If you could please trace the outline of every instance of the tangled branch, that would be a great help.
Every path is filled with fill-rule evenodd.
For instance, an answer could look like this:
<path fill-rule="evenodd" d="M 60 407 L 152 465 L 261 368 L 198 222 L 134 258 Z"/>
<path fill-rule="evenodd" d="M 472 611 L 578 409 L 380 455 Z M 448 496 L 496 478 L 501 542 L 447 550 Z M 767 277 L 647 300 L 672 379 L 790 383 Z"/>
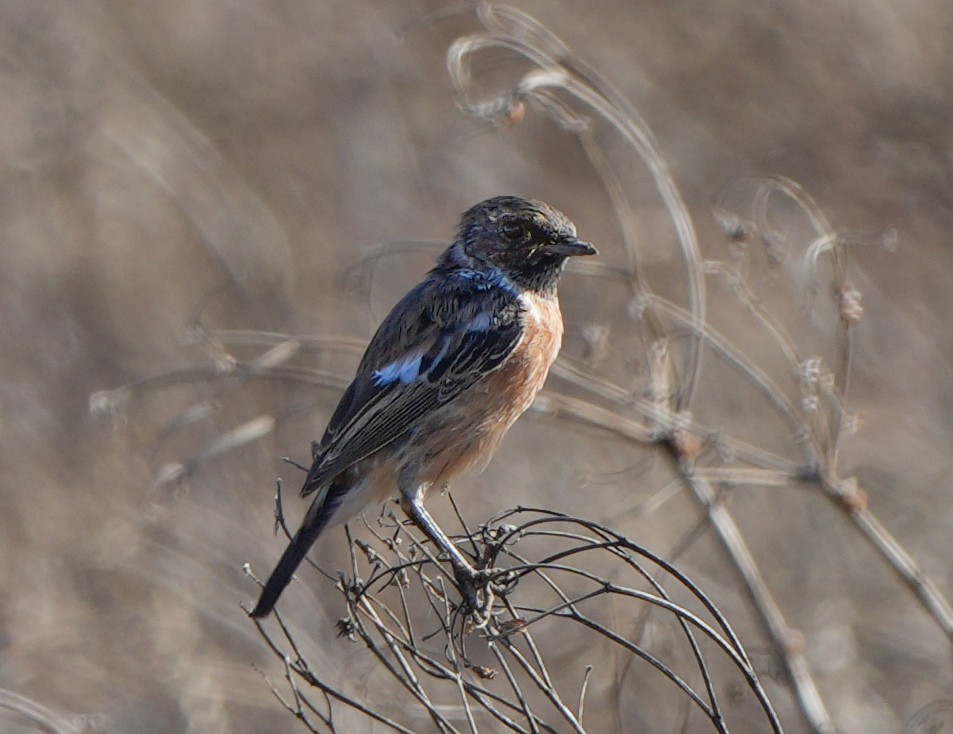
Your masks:
<path fill-rule="evenodd" d="M 367 700 L 345 692 L 349 683 L 333 684 L 301 652 L 294 635 L 279 615 L 277 633 L 261 622 L 257 623 L 271 650 L 285 663 L 291 699 L 274 689 L 287 708 L 304 721 L 307 711 L 335 732 L 334 706 L 343 704 L 397 731 L 414 731 L 411 722 L 425 713 L 438 731 L 604 731 L 612 700 L 625 695 L 614 683 L 633 657 L 667 682 L 692 705 L 684 711 L 685 720 L 704 715 L 717 732 L 730 732 L 729 716 L 714 684 L 707 658 L 720 655 L 734 667 L 761 707 L 767 731 L 782 731 L 749 657 L 723 614 L 701 589 L 673 565 L 605 525 L 543 509 L 518 507 L 500 514 L 478 528 L 455 539 L 487 573 L 492 602 L 480 622 L 461 613 L 449 566 L 413 528 L 392 520 L 373 530 L 375 542 L 351 541 L 352 572 L 340 576 L 335 586 L 345 602 L 346 614 L 336 623 L 340 635 L 362 643 L 371 657 L 412 698 L 416 712 L 372 710 Z M 649 628 L 661 619 L 678 630 L 682 649 L 666 654 L 653 649 Z M 320 709 L 298 688 L 303 683 L 323 696 Z M 592 688 L 599 689 L 606 700 L 593 701 Z M 572 650 L 551 643 L 561 639 Z M 575 679 L 579 690 L 565 689 Z"/>

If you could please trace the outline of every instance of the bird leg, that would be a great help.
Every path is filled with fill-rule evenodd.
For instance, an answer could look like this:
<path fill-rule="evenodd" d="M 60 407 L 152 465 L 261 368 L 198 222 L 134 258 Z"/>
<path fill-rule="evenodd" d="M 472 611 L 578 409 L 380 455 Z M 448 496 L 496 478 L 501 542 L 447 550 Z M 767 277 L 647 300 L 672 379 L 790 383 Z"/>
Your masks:
<path fill-rule="evenodd" d="M 479 611 L 480 607 L 477 597 L 477 588 L 481 586 L 482 574 L 474 568 L 432 518 L 423 505 L 422 492 L 418 490 L 411 495 L 401 492 L 401 508 L 412 521 L 434 544 L 448 556 L 460 591 L 471 611 Z"/>

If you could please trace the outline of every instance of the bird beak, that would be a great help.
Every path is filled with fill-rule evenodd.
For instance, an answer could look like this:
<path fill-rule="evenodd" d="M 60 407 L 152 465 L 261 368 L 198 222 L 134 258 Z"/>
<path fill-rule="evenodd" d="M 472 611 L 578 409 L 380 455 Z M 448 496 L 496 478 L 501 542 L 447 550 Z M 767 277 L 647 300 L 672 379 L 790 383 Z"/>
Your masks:
<path fill-rule="evenodd" d="M 546 253 L 567 256 L 565 257 L 592 255 L 598 254 L 597 249 L 591 244 L 587 242 L 573 238 L 563 238 L 545 245 L 540 249 Z"/>

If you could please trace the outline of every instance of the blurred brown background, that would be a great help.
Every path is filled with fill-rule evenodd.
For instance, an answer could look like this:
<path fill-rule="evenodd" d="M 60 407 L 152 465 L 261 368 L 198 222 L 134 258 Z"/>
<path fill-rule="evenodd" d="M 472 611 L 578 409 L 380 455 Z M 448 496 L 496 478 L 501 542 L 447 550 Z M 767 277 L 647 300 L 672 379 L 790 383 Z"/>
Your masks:
<path fill-rule="evenodd" d="M 460 4 L 277 0 L 63 1 L 5 0 L 0 15 L 0 686 L 103 731 L 202 732 L 295 730 L 252 664 L 281 675 L 240 607 L 256 595 L 242 563 L 265 575 L 284 545 L 271 535 L 273 478 L 300 479 L 279 457 L 306 459 L 338 394 L 292 381 L 209 379 L 207 354 L 185 337 L 197 314 L 208 327 L 366 338 L 393 300 L 417 280 L 433 256 L 429 250 L 379 260 L 353 278 L 358 258 L 375 244 L 449 239 L 459 212 L 482 198 L 506 191 L 544 199 L 566 212 L 609 263 L 623 261 L 610 204 L 573 139 L 533 113 L 519 126 L 500 130 L 462 115 L 454 106 L 444 60 L 449 42 L 479 26 Z M 855 474 L 870 494 L 872 508 L 947 594 L 953 594 L 953 508 L 948 487 L 953 429 L 951 253 L 953 129 L 953 10 L 946 2 L 686 2 L 518 2 L 621 90 L 650 123 L 690 209 L 706 254 L 724 245 L 710 209 L 723 189 L 746 176 L 774 173 L 792 177 L 813 194 L 836 228 L 864 232 L 852 268 L 867 311 L 857 333 L 853 407 L 864 422 L 845 446 L 844 475 Z M 921 707 L 953 694 L 949 641 L 827 501 L 811 493 L 761 489 L 732 499 L 791 625 L 805 632 L 808 655 L 837 724 L 844 732 L 899 732 Z M 455 494 L 474 519 L 522 500 L 609 521 L 650 494 L 621 445 L 536 418 L 523 419 L 489 471 Z M 729 570 L 710 541 L 685 559 L 689 571 L 724 605 L 755 657 L 771 658 Z M 569 273 L 564 291 L 568 351 L 582 352 L 585 325 L 623 323 L 591 280 Z M 156 484 L 171 463 L 197 459 L 221 434 L 257 416 L 278 416 L 276 431 L 197 466 L 180 481 Z M 686 501 L 621 529 L 663 553 L 694 514 Z M 633 166 L 631 186 L 646 241 L 666 231 L 666 218 L 644 172 Z M 294 591 L 317 645 L 330 638 L 339 605 Z M 133 390 L 113 419 L 89 413 L 91 394 L 163 375 L 169 380 Z M 761 431 L 743 395 L 716 399 L 718 414 Z M 790 732 L 804 727 L 779 681 L 770 690 Z M 346 373 L 358 354 L 317 355 L 325 368 Z M 322 558 L 343 558 L 338 530 L 317 545 Z M 875 245 L 888 227 L 900 234 L 895 253 Z M 11 713 L 5 731 L 37 730 Z M 335 660 L 353 648 L 329 642 Z"/>

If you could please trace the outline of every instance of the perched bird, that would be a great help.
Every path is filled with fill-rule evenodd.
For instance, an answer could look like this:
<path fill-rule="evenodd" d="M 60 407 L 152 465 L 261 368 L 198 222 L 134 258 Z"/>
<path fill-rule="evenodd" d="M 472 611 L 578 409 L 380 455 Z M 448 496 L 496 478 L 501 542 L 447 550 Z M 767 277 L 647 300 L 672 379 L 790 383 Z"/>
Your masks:
<path fill-rule="evenodd" d="M 304 483 L 302 495 L 315 495 L 306 517 L 266 583 L 252 616 L 267 616 L 322 529 L 348 520 L 371 502 L 399 493 L 403 511 L 449 558 L 459 587 L 472 606 L 477 572 L 426 512 L 422 502 L 430 487 L 446 487 L 463 472 L 486 465 L 508 428 L 531 404 L 560 348 L 563 328 L 556 286 L 568 257 L 596 254 L 594 246 L 577 238 L 575 227 L 564 215 L 544 203 L 502 195 L 477 204 L 463 214 L 455 241 L 439 258 L 436 267 L 394 307 L 375 333 L 320 442 L 313 445 L 313 464 Z"/>

